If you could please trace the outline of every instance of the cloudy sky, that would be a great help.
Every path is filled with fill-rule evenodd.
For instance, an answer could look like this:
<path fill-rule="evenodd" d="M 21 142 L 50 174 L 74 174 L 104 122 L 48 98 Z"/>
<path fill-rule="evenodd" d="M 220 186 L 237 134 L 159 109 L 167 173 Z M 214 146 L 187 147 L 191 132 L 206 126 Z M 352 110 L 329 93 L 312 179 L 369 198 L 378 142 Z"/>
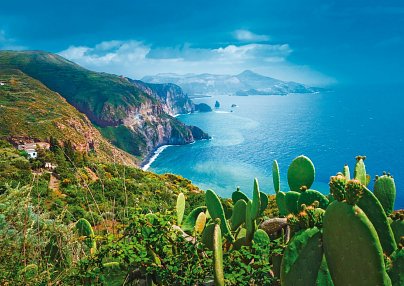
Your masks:
<path fill-rule="evenodd" d="M 321 0 L 253 0 L 243 1 L 179 0 L 77 1 L 43 0 L 39 1 L 22 0 L 1 2 L 0 13 L 0 49 L 20 49 L 43 50 L 58 53 L 90 69 L 138 78 L 147 75 L 170 72 L 181 73 L 201 73 L 236 74 L 248 69 L 284 80 L 292 80 L 314 85 L 395 83 L 404 83 L 404 1 L 398 0 L 341 0 L 337 1 Z"/>

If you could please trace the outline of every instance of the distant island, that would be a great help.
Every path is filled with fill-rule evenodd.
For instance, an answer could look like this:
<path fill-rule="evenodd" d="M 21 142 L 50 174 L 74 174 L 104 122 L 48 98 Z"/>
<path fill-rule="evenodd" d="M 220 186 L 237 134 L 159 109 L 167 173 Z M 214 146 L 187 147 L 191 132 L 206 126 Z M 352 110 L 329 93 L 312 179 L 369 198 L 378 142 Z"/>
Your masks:
<path fill-rule="evenodd" d="M 158 74 L 154 76 L 145 76 L 141 80 L 148 83 L 173 83 L 178 85 L 191 97 L 223 95 L 243 96 L 258 95 L 285 95 L 293 93 L 316 93 L 325 89 L 314 87 L 310 87 L 304 84 L 284 81 L 261 75 L 249 70 L 247 70 L 237 75 L 230 75 L 200 74 L 189 74 L 181 75 L 173 73 Z"/>

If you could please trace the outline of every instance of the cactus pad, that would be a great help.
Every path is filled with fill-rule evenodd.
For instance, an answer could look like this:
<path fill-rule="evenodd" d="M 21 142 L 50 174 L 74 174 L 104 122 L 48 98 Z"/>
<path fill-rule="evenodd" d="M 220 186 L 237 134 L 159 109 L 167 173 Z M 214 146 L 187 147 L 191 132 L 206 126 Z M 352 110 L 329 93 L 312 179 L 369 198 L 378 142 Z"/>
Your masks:
<path fill-rule="evenodd" d="M 314 166 L 312 162 L 308 157 L 301 155 L 294 159 L 290 165 L 288 169 L 287 177 L 289 186 L 292 191 L 299 192 L 301 187 L 304 186 L 310 188 L 314 181 L 315 175 L 315 170 Z"/>
<path fill-rule="evenodd" d="M 300 210 L 300 206 L 298 206 L 298 202 L 300 195 L 300 193 L 292 191 L 288 191 L 290 192 L 286 192 L 285 197 L 285 202 L 286 208 L 289 214 L 290 213 L 297 214 Z"/>
<path fill-rule="evenodd" d="M 183 193 L 180 193 L 177 198 L 176 208 L 177 216 L 177 224 L 180 225 L 181 225 L 183 218 L 185 210 L 185 197 Z"/>
<path fill-rule="evenodd" d="M 394 180 L 391 176 L 385 175 L 384 175 L 377 178 L 374 185 L 374 194 L 378 199 L 383 207 L 386 213 L 386 215 L 390 215 L 394 209 L 394 207 L 396 196 L 396 189 L 395 185 Z"/>
<path fill-rule="evenodd" d="M 319 192 L 318 191 L 309 189 L 310 190 L 304 190 L 300 195 L 298 201 L 298 206 L 300 206 L 303 204 L 310 205 L 317 201 L 319 202 L 319 207 L 325 210 L 328 206 L 329 202 L 328 198 Z"/>
<path fill-rule="evenodd" d="M 183 223 L 181 228 L 182 228 L 184 232 L 191 233 L 194 231 L 195 225 L 198 217 L 200 213 L 205 212 L 207 208 L 204 206 L 200 206 L 202 207 L 198 207 L 191 211 L 185 219 Z"/>
<path fill-rule="evenodd" d="M 243 200 L 238 200 L 234 206 L 231 221 L 231 228 L 233 231 L 237 229 L 241 224 L 245 222 L 246 216 L 246 211 L 247 203 Z"/>
<path fill-rule="evenodd" d="M 287 286 L 291 285 L 296 286 L 303 285 L 301 286 L 315 285 L 323 256 L 323 251 L 321 239 L 321 231 L 317 228 L 311 228 L 295 234 L 289 243 L 285 250 L 281 266 L 281 285 Z"/>
<path fill-rule="evenodd" d="M 274 188 L 276 195 L 280 190 L 280 176 L 278 163 L 275 159 L 273 162 L 272 169 L 272 175 Z"/>
<path fill-rule="evenodd" d="M 373 225 L 364 212 L 357 206 L 351 205 L 345 202 L 341 202 L 335 201 L 329 205 L 325 214 L 323 224 L 323 235 L 324 251 L 331 276 L 335 286 L 355 285 L 359 286 L 378 285 L 390 285 L 390 281 L 386 273 L 383 257 L 383 250 L 380 244 L 377 233 Z"/>
<path fill-rule="evenodd" d="M 223 234 L 229 241 L 234 241 L 234 239 L 232 235 L 226 219 L 224 211 L 223 206 L 219 198 L 214 191 L 210 190 L 207 190 L 205 196 L 206 204 L 210 215 L 212 219 L 214 219 L 219 218 L 221 222 L 220 226 Z"/>

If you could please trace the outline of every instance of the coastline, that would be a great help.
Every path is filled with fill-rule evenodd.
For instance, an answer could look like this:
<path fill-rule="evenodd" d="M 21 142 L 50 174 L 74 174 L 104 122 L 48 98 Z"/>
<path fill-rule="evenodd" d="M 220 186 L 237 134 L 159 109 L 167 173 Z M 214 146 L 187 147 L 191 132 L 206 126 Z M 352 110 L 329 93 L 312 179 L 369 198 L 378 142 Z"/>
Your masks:
<path fill-rule="evenodd" d="M 150 167 L 151 165 L 163 151 L 167 148 L 171 146 L 176 146 L 174 145 L 164 145 L 159 147 L 153 152 L 141 163 L 140 167 L 143 171 L 147 171 Z"/>

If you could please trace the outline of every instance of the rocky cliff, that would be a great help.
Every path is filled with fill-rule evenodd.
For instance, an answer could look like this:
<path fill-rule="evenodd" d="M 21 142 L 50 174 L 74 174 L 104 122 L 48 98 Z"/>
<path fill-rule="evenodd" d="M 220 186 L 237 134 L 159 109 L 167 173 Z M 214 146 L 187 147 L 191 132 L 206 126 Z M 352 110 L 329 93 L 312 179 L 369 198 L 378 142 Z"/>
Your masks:
<path fill-rule="evenodd" d="M 85 113 L 107 139 L 120 148 L 136 156 L 142 161 L 153 149 L 166 144 L 185 144 L 193 142 L 197 139 L 208 138 L 208 135 L 198 128 L 186 126 L 171 115 L 179 113 L 191 112 L 194 108 L 192 103 L 179 87 L 174 85 L 150 85 L 115 75 L 90 71 L 57 55 L 45 52 L 31 51 L 18 52 L 10 51 L 0 51 L 0 68 L 11 68 L 18 69 L 41 82 L 50 89 L 57 92 L 81 112 Z"/>

